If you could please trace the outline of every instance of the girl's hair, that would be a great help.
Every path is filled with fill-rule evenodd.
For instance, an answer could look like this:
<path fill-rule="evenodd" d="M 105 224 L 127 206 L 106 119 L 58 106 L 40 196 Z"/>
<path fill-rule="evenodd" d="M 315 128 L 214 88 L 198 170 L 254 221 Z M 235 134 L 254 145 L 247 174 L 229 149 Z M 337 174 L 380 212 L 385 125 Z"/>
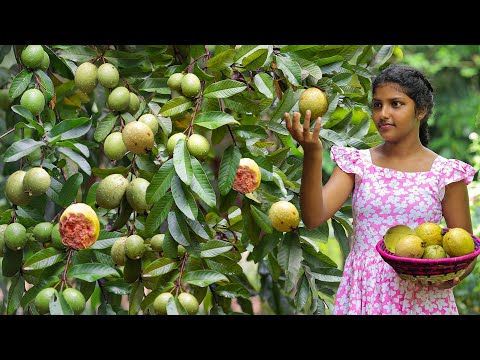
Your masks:
<path fill-rule="evenodd" d="M 429 136 L 427 120 L 432 114 L 434 103 L 434 99 L 433 95 L 434 89 L 423 73 L 417 69 L 410 66 L 398 64 L 393 64 L 383 70 L 373 79 L 372 86 L 372 93 L 374 93 L 376 88 L 387 83 L 393 83 L 398 85 L 404 93 L 412 99 L 415 103 L 416 111 L 423 110 L 425 111 L 425 115 L 420 124 L 419 134 L 422 145 L 427 146 L 429 142 Z"/>

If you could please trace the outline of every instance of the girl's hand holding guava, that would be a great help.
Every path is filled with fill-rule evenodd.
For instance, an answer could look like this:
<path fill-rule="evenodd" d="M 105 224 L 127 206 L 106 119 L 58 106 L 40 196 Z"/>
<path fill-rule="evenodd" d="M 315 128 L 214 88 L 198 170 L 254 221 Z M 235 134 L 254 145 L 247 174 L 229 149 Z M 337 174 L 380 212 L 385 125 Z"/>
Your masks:
<path fill-rule="evenodd" d="M 307 109 L 305 116 L 304 122 L 303 126 L 300 122 L 300 116 L 301 116 L 299 112 L 293 112 L 293 121 L 291 121 L 289 112 L 284 114 L 286 123 L 286 127 L 294 139 L 303 147 L 304 153 L 311 152 L 321 152 L 323 148 L 322 143 L 319 137 L 321 126 L 321 117 L 318 117 L 314 127 L 313 132 L 310 131 L 310 123 L 311 111 Z"/>

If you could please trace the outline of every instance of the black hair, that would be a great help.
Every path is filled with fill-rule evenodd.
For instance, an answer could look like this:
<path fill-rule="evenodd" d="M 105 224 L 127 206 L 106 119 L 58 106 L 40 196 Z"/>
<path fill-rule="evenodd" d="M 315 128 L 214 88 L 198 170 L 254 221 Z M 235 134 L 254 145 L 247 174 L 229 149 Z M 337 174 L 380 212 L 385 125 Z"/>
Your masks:
<path fill-rule="evenodd" d="M 372 93 L 374 93 L 376 88 L 386 83 L 393 83 L 398 85 L 404 93 L 412 99 L 415 103 L 416 111 L 422 110 L 425 111 L 425 115 L 420 124 L 419 134 L 422 145 L 427 146 L 429 142 L 429 134 L 427 121 L 433 112 L 434 100 L 433 94 L 434 90 L 424 73 L 417 69 L 410 66 L 399 64 L 393 64 L 383 70 L 373 79 L 372 86 Z"/>

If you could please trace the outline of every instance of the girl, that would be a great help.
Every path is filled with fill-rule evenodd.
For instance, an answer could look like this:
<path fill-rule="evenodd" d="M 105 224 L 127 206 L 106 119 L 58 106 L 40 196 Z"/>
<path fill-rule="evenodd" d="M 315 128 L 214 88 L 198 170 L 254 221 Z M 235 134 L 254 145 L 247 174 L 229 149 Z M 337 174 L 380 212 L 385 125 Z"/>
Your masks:
<path fill-rule="evenodd" d="M 384 142 L 370 149 L 359 150 L 351 147 L 332 146 L 330 154 L 336 165 L 327 183 L 322 186 L 322 144 L 319 138 L 321 117 L 310 132 L 310 111 L 306 114 L 303 127 L 300 123 L 300 113 L 294 112 L 292 122 L 289 114 L 285 113 L 286 127 L 294 139 L 303 147 L 304 153 L 302 182 L 300 193 L 300 203 L 302 219 L 306 227 L 314 229 L 326 221 L 343 205 L 348 196 L 352 195 L 354 235 L 352 249 L 344 263 L 344 273 L 336 296 L 334 314 L 458 314 L 453 294 L 453 287 L 469 274 L 475 266 L 475 261 L 470 264 L 463 275 L 440 285 L 424 285 L 401 279 L 376 251 L 375 246 L 389 227 L 403 223 L 414 229 L 420 224 L 427 221 L 437 223 L 444 217 L 448 228 L 460 227 L 472 233 L 467 186 L 475 176 L 473 167 L 459 160 L 445 158 L 426 148 L 429 140 L 427 121 L 432 113 L 433 103 L 433 88 L 424 75 L 416 69 L 405 65 L 392 65 L 381 72 L 372 82 L 373 106 L 372 119 Z"/>

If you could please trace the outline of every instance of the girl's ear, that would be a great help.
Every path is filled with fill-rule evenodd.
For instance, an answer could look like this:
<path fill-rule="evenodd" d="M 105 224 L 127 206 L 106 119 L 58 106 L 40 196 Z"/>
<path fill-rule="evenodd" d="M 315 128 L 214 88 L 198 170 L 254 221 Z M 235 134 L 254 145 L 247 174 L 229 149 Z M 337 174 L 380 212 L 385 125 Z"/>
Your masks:
<path fill-rule="evenodd" d="M 417 114 L 418 119 L 421 121 L 422 121 L 426 114 L 426 110 L 422 109 L 423 110 L 419 110 Z"/>

